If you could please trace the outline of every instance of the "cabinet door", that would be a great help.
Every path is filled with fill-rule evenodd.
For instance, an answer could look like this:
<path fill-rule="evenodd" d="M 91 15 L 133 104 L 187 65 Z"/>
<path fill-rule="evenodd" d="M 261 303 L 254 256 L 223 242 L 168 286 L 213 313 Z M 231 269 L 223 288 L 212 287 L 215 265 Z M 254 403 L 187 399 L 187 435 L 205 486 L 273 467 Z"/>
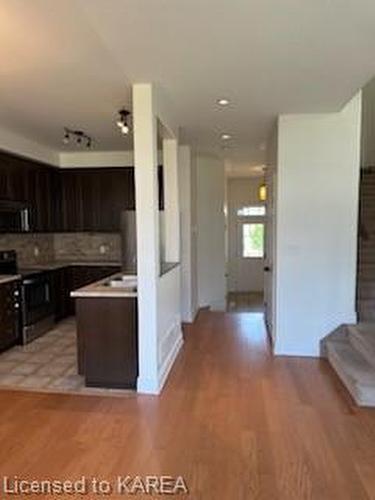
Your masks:
<path fill-rule="evenodd" d="M 118 232 L 120 228 L 120 219 L 122 210 L 135 210 L 135 197 L 134 168 L 122 168 L 120 169 L 106 169 L 100 172 L 100 225 L 101 231 L 108 232 Z"/>
<path fill-rule="evenodd" d="M 53 299 L 55 314 L 55 320 L 59 321 L 69 316 L 70 308 L 70 297 L 69 268 L 61 268 L 53 271 L 52 289 Z"/>
<path fill-rule="evenodd" d="M 46 168 L 40 168 L 35 171 L 35 225 L 34 230 L 38 232 L 49 232 L 53 230 L 53 199 L 55 195 L 52 186 L 52 169 Z"/>
<path fill-rule="evenodd" d="M 19 309 L 17 305 L 18 303 L 16 293 L 18 289 L 18 286 L 16 282 L 6 283 L 7 284 L 0 285 L 0 350 L 3 350 L 17 343 L 19 336 L 20 327 L 19 322 Z"/>
<path fill-rule="evenodd" d="M 84 227 L 83 220 L 83 207 L 82 178 L 77 171 L 65 171 L 61 173 L 61 193 L 62 215 L 62 227 L 63 231 L 68 232 L 83 231 Z"/>
<path fill-rule="evenodd" d="M 100 205 L 99 201 L 100 197 L 101 177 L 96 170 L 93 171 L 89 171 L 81 173 L 83 212 L 83 223 L 84 231 L 88 231 L 97 232 L 101 231 L 100 222 Z"/>

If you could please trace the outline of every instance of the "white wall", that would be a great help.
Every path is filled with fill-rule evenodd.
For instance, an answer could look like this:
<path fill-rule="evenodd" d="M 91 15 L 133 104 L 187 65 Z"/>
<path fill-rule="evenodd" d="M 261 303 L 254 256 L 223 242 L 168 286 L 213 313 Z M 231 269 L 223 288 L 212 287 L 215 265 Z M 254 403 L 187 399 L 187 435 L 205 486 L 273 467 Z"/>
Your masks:
<path fill-rule="evenodd" d="M 195 152 L 191 150 L 191 297 L 192 321 L 195 317 L 199 308 L 198 285 L 198 210 L 197 195 L 198 197 L 197 188 L 197 156 Z"/>
<path fill-rule="evenodd" d="M 177 132 L 172 128 L 168 128 L 173 121 L 167 122 L 168 113 L 154 86 L 150 84 L 135 84 L 133 89 L 134 133 L 134 153 L 137 219 L 138 277 L 139 361 L 139 374 L 137 387 L 139 392 L 159 394 L 182 344 L 180 292 L 180 266 L 160 277 L 159 210 L 157 180 L 158 153 L 157 148 L 157 119 L 163 116 L 163 126 L 168 129 L 171 135 L 170 140 L 175 142 L 174 148 L 177 153 Z M 172 170 L 171 175 L 177 181 L 169 183 L 165 193 L 166 200 L 170 195 L 172 200 L 176 200 L 175 204 L 167 202 L 168 208 L 178 211 L 177 154 L 167 156 L 164 168 Z M 176 233 L 175 237 L 179 242 L 179 224 L 175 223 L 172 227 Z M 170 249 L 166 249 L 167 255 Z M 172 237 L 165 242 L 171 241 Z"/>
<path fill-rule="evenodd" d="M 243 178 L 227 178 L 228 230 L 228 291 L 233 292 L 245 292 L 249 291 L 258 292 L 262 292 L 264 285 L 263 258 L 243 258 L 241 251 L 240 220 L 237 215 L 237 210 L 244 206 L 260 204 L 259 197 L 259 186 L 264 183 L 263 177 L 247 177 Z M 265 218 L 256 219 L 245 217 L 247 218 L 240 219 L 244 222 L 265 222 Z"/>
<path fill-rule="evenodd" d="M 213 309 L 223 310 L 226 304 L 225 255 L 225 231 L 224 208 L 224 189 L 225 185 L 224 164 L 222 160 L 208 156 L 197 156 L 197 227 L 198 235 L 197 239 L 198 259 L 197 265 L 198 273 L 198 293 L 199 307 L 209 306 Z"/>
<path fill-rule="evenodd" d="M 115 167 L 134 166 L 134 155 L 133 151 L 110 151 L 106 152 L 96 151 L 81 151 L 77 152 L 59 152 L 59 166 L 63 168 L 73 168 L 96 167 Z"/>
<path fill-rule="evenodd" d="M 197 271 L 196 266 L 196 231 L 194 231 L 193 222 L 193 157 L 189 146 L 179 146 L 179 190 L 180 206 L 181 228 L 181 309 L 183 322 L 193 322 L 197 311 L 197 284 L 196 275 Z"/>
<path fill-rule="evenodd" d="M 279 118 L 278 148 L 277 216 L 276 320 L 276 354 L 305 355 L 319 355 L 319 340 L 342 323 L 354 322 L 356 318 L 355 307 L 358 201 L 360 153 L 361 94 L 357 94 L 340 113 L 308 115 L 284 115 Z"/>
<path fill-rule="evenodd" d="M 0 149 L 12 153 L 27 157 L 50 165 L 57 166 L 59 165 L 59 157 L 58 153 L 47 147 L 34 141 L 12 132 L 3 128 L 0 128 Z"/>

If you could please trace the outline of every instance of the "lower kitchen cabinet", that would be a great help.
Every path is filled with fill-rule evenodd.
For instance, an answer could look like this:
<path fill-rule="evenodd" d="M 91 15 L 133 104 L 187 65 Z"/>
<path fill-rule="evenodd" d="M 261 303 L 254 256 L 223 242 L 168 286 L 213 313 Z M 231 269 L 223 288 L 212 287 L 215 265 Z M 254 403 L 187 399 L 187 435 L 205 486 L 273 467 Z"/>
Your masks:
<path fill-rule="evenodd" d="M 2 284 L 0 284 L 0 351 L 4 350 L 19 342 L 20 336 L 20 331 L 19 302 L 18 298 L 19 294 L 19 282 L 14 281 Z"/>
<path fill-rule="evenodd" d="M 118 388 L 135 389 L 138 373 L 138 341 L 137 298 L 107 298 L 103 297 L 95 298 L 76 298 L 77 318 L 78 352 L 78 370 L 85 378 L 85 385 L 89 387 Z"/>
<path fill-rule="evenodd" d="M 67 267 L 63 267 L 55 270 L 52 274 L 52 294 L 55 312 L 55 321 L 60 321 L 62 320 L 70 315 L 70 286 L 69 282 L 68 269 Z"/>

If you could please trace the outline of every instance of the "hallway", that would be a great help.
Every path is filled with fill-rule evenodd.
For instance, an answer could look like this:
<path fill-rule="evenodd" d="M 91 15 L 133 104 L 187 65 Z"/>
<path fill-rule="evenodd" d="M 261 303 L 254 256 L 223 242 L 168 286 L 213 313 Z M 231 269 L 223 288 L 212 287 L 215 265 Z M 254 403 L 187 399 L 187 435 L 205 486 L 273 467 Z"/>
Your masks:
<path fill-rule="evenodd" d="M 185 333 L 185 346 L 177 361 L 161 398 L 145 396 L 112 397 L 51 395 L 23 392 L 1 392 L 0 407 L 0 467 L 3 475 L 34 479 L 78 479 L 84 475 L 88 478 L 95 476 L 112 481 L 119 475 L 165 474 L 184 477 L 190 490 L 189 498 L 196 500 L 246 500 L 250 499 L 281 500 L 358 500 L 375 498 L 375 412 L 354 407 L 326 362 L 312 359 L 271 357 L 261 314 L 235 314 L 204 311 Z M 110 498 L 121 497 L 115 493 Z M 140 495 L 136 498 L 152 498 Z"/>

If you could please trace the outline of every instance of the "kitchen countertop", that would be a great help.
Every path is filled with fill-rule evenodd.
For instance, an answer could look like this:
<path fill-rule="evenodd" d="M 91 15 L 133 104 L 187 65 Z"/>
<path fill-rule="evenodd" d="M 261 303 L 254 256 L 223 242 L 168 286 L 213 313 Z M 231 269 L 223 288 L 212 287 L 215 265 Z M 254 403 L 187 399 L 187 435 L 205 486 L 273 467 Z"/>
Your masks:
<path fill-rule="evenodd" d="M 0 285 L 3 284 L 14 281 L 21 279 L 21 276 L 19 275 L 0 275 Z"/>
<path fill-rule="evenodd" d="M 117 273 L 113 275 L 81 288 L 72 292 L 71 292 L 70 296 L 74 298 L 118 298 L 137 297 L 137 292 L 132 290 L 133 287 L 128 288 L 124 287 L 114 287 L 106 285 L 108 282 L 124 275 L 123 273 Z M 126 275 L 130 279 L 137 279 L 137 275 Z"/>

